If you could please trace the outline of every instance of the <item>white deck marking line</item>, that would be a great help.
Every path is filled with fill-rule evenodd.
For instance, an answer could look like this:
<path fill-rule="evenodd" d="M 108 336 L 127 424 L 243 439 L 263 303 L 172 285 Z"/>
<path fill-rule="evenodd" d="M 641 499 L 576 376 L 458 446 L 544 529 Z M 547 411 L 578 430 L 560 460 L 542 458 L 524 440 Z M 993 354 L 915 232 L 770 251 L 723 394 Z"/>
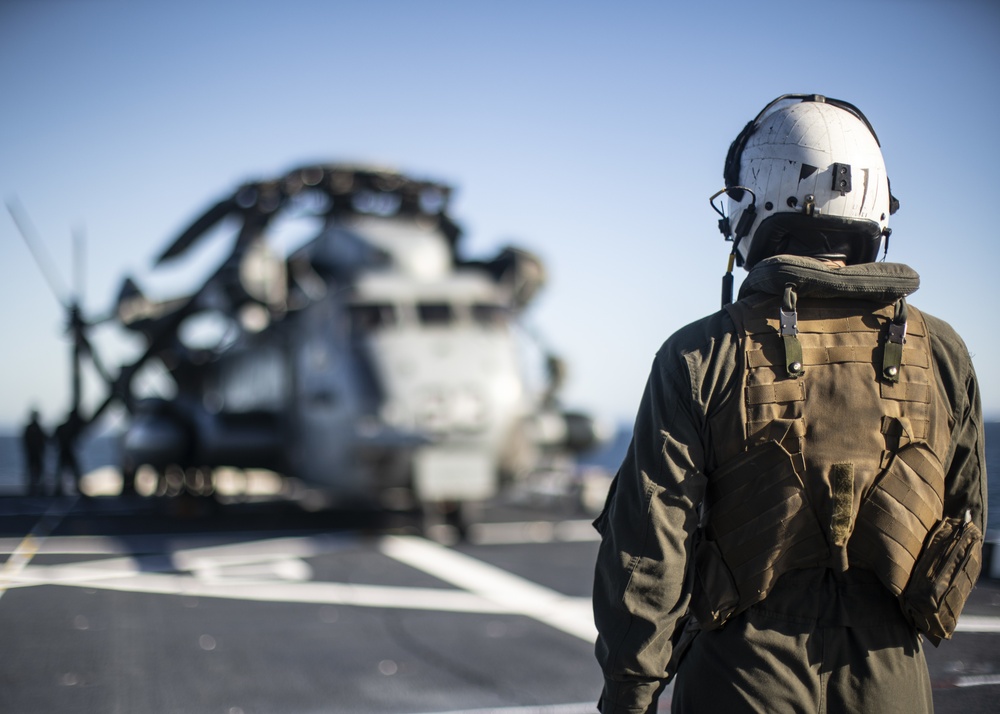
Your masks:
<path fill-rule="evenodd" d="M 131 552 L 131 550 L 123 546 L 120 541 L 110 538 L 94 536 L 51 536 L 46 539 L 43 547 L 39 548 L 39 553 L 50 554 L 95 555 L 120 554 Z M 0 554 L 14 553 L 21 539 L 11 538 L 0 538 Z"/>
<path fill-rule="evenodd" d="M 55 580 L 50 584 L 125 592 L 172 595 L 251 601 L 314 604 L 329 604 L 380 608 L 430 610 L 467 613 L 512 614 L 508 609 L 468 592 L 438 588 L 417 588 L 362 585 L 326 582 L 284 582 L 253 580 L 227 580 L 205 581 L 195 576 L 137 572 L 128 578 L 124 572 L 100 578 Z M 39 580 L 31 585 L 49 584 Z"/>
<path fill-rule="evenodd" d="M 989 685 L 996 685 L 1000 684 L 1000 674 L 987 674 L 985 675 L 968 675 L 959 677 L 954 681 L 955 686 L 960 687 L 982 686 Z"/>
<path fill-rule="evenodd" d="M 39 541 L 29 532 L 21 541 L 4 564 L 0 572 L 0 598 L 10 587 L 14 587 L 26 567 L 37 552 L 39 547 Z"/>
<path fill-rule="evenodd" d="M 528 616 L 588 642 L 593 642 L 597 635 L 593 619 L 590 599 L 567 596 L 471 557 L 424 539 L 412 536 L 385 536 L 379 543 L 380 550 L 386 555 L 477 595 L 513 613 Z"/>
<path fill-rule="evenodd" d="M 348 536 L 319 535 L 321 536 L 298 536 L 249 540 L 237 542 L 180 549 L 173 552 L 170 557 L 179 570 L 193 569 L 191 565 L 210 560 L 216 567 L 223 564 L 242 564 L 288 557 L 308 558 L 336 551 L 360 543 L 358 537 Z"/>
<path fill-rule="evenodd" d="M 27 587 L 46 585 L 74 585 L 81 582 L 91 583 L 95 581 L 114 579 L 131 578 L 142 572 L 136 561 L 130 558 L 117 558 L 112 560 L 102 561 L 91 561 L 61 565 L 27 566 L 15 579 L 8 583 L 8 588 Z"/>
<path fill-rule="evenodd" d="M 961 615 L 957 624 L 956 631 L 962 632 L 985 633 L 996 633 L 1000 632 L 1000 617 L 994 616 Z"/>
<path fill-rule="evenodd" d="M 575 703 L 544 705 L 510 707 L 488 708 L 431 713 L 430 714 L 597 714 L 596 704 L 592 702 L 586 703 Z"/>
<path fill-rule="evenodd" d="M 293 556 L 284 557 L 268 554 L 255 559 L 246 558 L 236 562 L 215 563 L 205 559 L 195 560 L 192 568 L 185 568 L 197 579 L 206 582 L 234 583 L 238 582 L 309 581 L 312 576 L 312 569 L 305 561 Z M 27 587 L 41 585 L 74 585 L 85 582 L 89 586 L 98 581 L 136 577 L 144 572 L 157 573 L 144 559 L 118 558 L 48 566 L 28 566 L 7 587 Z M 170 566 L 166 565 L 158 570 L 171 570 Z M 175 573 L 159 573 L 165 575 L 179 575 Z"/>
<path fill-rule="evenodd" d="M 222 580 L 227 582 L 259 580 L 271 581 L 277 578 L 287 580 L 310 580 L 312 570 L 302 559 L 336 551 L 348 544 L 356 543 L 357 539 L 332 536 L 312 536 L 265 539 L 183 549 L 159 556 L 152 554 L 137 557 L 123 556 L 58 565 L 23 568 L 19 574 L 12 575 L 7 587 L 25 587 L 46 584 L 72 585 L 81 582 L 134 576 L 142 572 L 157 572 L 149 569 L 149 563 L 158 559 L 172 565 L 161 568 L 189 572 L 204 580 Z M 53 552 L 51 548 L 39 548 L 38 552 Z M 63 547 L 64 551 L 74 553 L 81 551 Z"/>
<path fill-rule="evenodd" d="M 49 535 L 39 549 L 39 554 L 68 555 L 127 555 L 135 553 L 175 553 L 211 555 L 231 551 L 237 553 L 250 547 L 258 551 L 279 553 L 293 551 L 307 557 L 316 552 L 327 553 L 346 547 L 352 547 L 364 541 L 364 537 L 352 533 L 280 537 L 264 532 L 255 533 L 231 534 L 241 540 L 232 540 L 223 534 L 202 533 L 180 534 L 171 537 L 150 535 L 117 536 L 79 536 Z M 0 538 L 0 555 L 12 553 L 22 538 Z"/>
<path fill-rule="evenodd" d="M 540 521 L 493 523 L 478 523 L 470 525 L 469 534 L 470 542 L 480 545 L 535 543 L 600 541 L 600 536 L 588 520 L 565 520 L 560 522 Z"/>
<path fill-rule="evenodd" d="M 0 569 L 0 598 L 4 595 L 9 587 L 16 582 L 21 574 L 41 547 L 45 539 L 75 505 L 78 500 L 77 496 L 64 503 L 61 499 L 53 504 L 42 516 L 32 529 L 20 542 Z"/>
<path fill-rule="evenodd" d="M 309 565 L 295 556 L 310 557 L 341 548 L 345 542 L 343 538 L 314 537 L 310 538 L 285 538 L 177 551 L 172 557 L 162 559 L 164 568 L 181 563 L 192 568 L 191 574 L 157 573 L 142 569 L 142 559 L 123 557 L 93 560 L 68 564 L 26 567 L 11 583 L 11 587 L 29 587 L 43 585 L 58 585 L 138 593 L 182 595 L 267 602 L 289 602 L 495 614 L 511 614 L 507 608 L 473 593 L 442 588 L 422 588 L 362 585 L 313 581 L 302 582 L 298 575 Z M 261 566 L 264 570 L 247 570 L 253 566 Z"/>

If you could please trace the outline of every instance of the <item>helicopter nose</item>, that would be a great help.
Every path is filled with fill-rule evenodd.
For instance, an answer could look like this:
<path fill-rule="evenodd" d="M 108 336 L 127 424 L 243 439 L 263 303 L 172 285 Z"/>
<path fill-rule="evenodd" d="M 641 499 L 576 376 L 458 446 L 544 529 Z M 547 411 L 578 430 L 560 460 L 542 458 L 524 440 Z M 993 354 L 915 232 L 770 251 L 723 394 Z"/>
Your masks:
<path fill-rule="evenodd" d="M 452 431 L 473 432 L 482 430 L 486 424 L 487 407 L 484 399 L 474 388 L 462 387 L 453 389 L 437 388 L 427 389 L 417 400 L 418 426 L 435 433 Z"/>

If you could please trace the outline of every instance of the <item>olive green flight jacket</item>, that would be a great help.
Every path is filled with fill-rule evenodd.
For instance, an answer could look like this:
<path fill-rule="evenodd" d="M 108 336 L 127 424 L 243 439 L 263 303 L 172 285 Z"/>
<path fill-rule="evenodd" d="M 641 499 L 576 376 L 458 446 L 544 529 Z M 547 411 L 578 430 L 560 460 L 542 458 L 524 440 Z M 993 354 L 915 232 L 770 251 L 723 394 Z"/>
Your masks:
<path fill-rule="evenodd" d="M 602 535 L 595 571 L 593 603 L 598 635 L 595 651 L 605 678 L 600 706 L 602 713 L 655 711 L 657 697 L 673 673 L 667 673 L 680 618 L 687 612 L 691 594 L 689 562 L 708 475 L 718 468 L 714 455 L 711 419 L 728 400 L 743 398 L 737 329 L 724 309 L 680 329 L 663 344 L 655 357 L 635 421 L 633 439 L 615 478 L 604 511 L 594 524 Z M 980 396 L 972 363 L 964 342 L 946 322 L 923 313 L 930 336 L 935 375 L 948 398 L 953 424 L 950 450 L 943 462 L 946 476 L 944 516 L 962 517 L 967 513 L 985 533 L 986 475 Z M 883 272 L 892 283 L 894 266 L 915 275 L 903 265 L 869 264 L 876 279 Z M 830 269 L 829 283 L 836 289 L 837 269 Z M 748 276 L 740 297 L 754 281 Z"/>

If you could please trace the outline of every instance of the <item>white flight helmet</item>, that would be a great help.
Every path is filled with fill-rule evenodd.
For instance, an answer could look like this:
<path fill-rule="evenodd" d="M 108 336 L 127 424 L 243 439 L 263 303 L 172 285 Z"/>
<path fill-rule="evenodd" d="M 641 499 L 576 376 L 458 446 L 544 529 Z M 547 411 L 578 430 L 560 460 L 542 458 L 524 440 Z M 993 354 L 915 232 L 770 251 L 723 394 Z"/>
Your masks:
<path fill-rule="evenodd" d="M 719 227 L 734 244 L 734 258 L 748 270 L 763 258 L 783 253 L 844 260 L 848 265 L 875 261 L 883 239 L 889 236 L 888 218 L 900 205 L 892 195 L 878 139 L 864 115 L 854 105 L 818 95 L 783 95 L 766 106 L 743 130 L 729 148 L 724 175 L 727 186 L 712 199 L 724 192 L 728 197 L 728 218 L 724 215 Z"/>

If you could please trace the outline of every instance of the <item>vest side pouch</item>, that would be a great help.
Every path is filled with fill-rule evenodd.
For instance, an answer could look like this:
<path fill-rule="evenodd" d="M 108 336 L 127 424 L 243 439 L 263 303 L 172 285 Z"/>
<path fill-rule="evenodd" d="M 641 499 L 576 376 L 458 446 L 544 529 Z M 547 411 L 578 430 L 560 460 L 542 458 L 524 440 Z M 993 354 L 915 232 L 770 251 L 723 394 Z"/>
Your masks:
<path fill-rule="evenodd" d="M 848 544 L 849 566 L 872 570 L 895 596 L 902 595 L 929 533 L 942 516 L 944 479 L 939 462 L 926 445 L 915 442 L 901 448 L 862 500 L 855 527 Z"/>
<path fill-rule="evenodd" d="M 702 532 L 694 549 L 694 576 L 690 609 L 695 618 L 704 630 L 719 629 L 734 612 L 739 602 L 739 595 L 731 572 L 726 564 L 716 543 L 707 539 Z"/>
<path fill-rule="evenodd" d="M 720 628 L 729 617 L 764 599 L 783 572 L 822 563 L 827 556 L 828 550 L 800 477 L 795 469 L 792 455 L 774 440 L 752 448 L 710 474 L 702 529 L 694 550 L 694 573 L 691 608 L 703 629 Z"/>
<path fill-rule="evenodd" d="M 975 523 L 963 519 L 947 518 L 940 521 L 929 534 L 901 599 L 904 613 L 915 627 L 936 646 L 943 639 L 951 638 L 964 605 L 979 576 L 982 564 L 983 535 Z"/>

